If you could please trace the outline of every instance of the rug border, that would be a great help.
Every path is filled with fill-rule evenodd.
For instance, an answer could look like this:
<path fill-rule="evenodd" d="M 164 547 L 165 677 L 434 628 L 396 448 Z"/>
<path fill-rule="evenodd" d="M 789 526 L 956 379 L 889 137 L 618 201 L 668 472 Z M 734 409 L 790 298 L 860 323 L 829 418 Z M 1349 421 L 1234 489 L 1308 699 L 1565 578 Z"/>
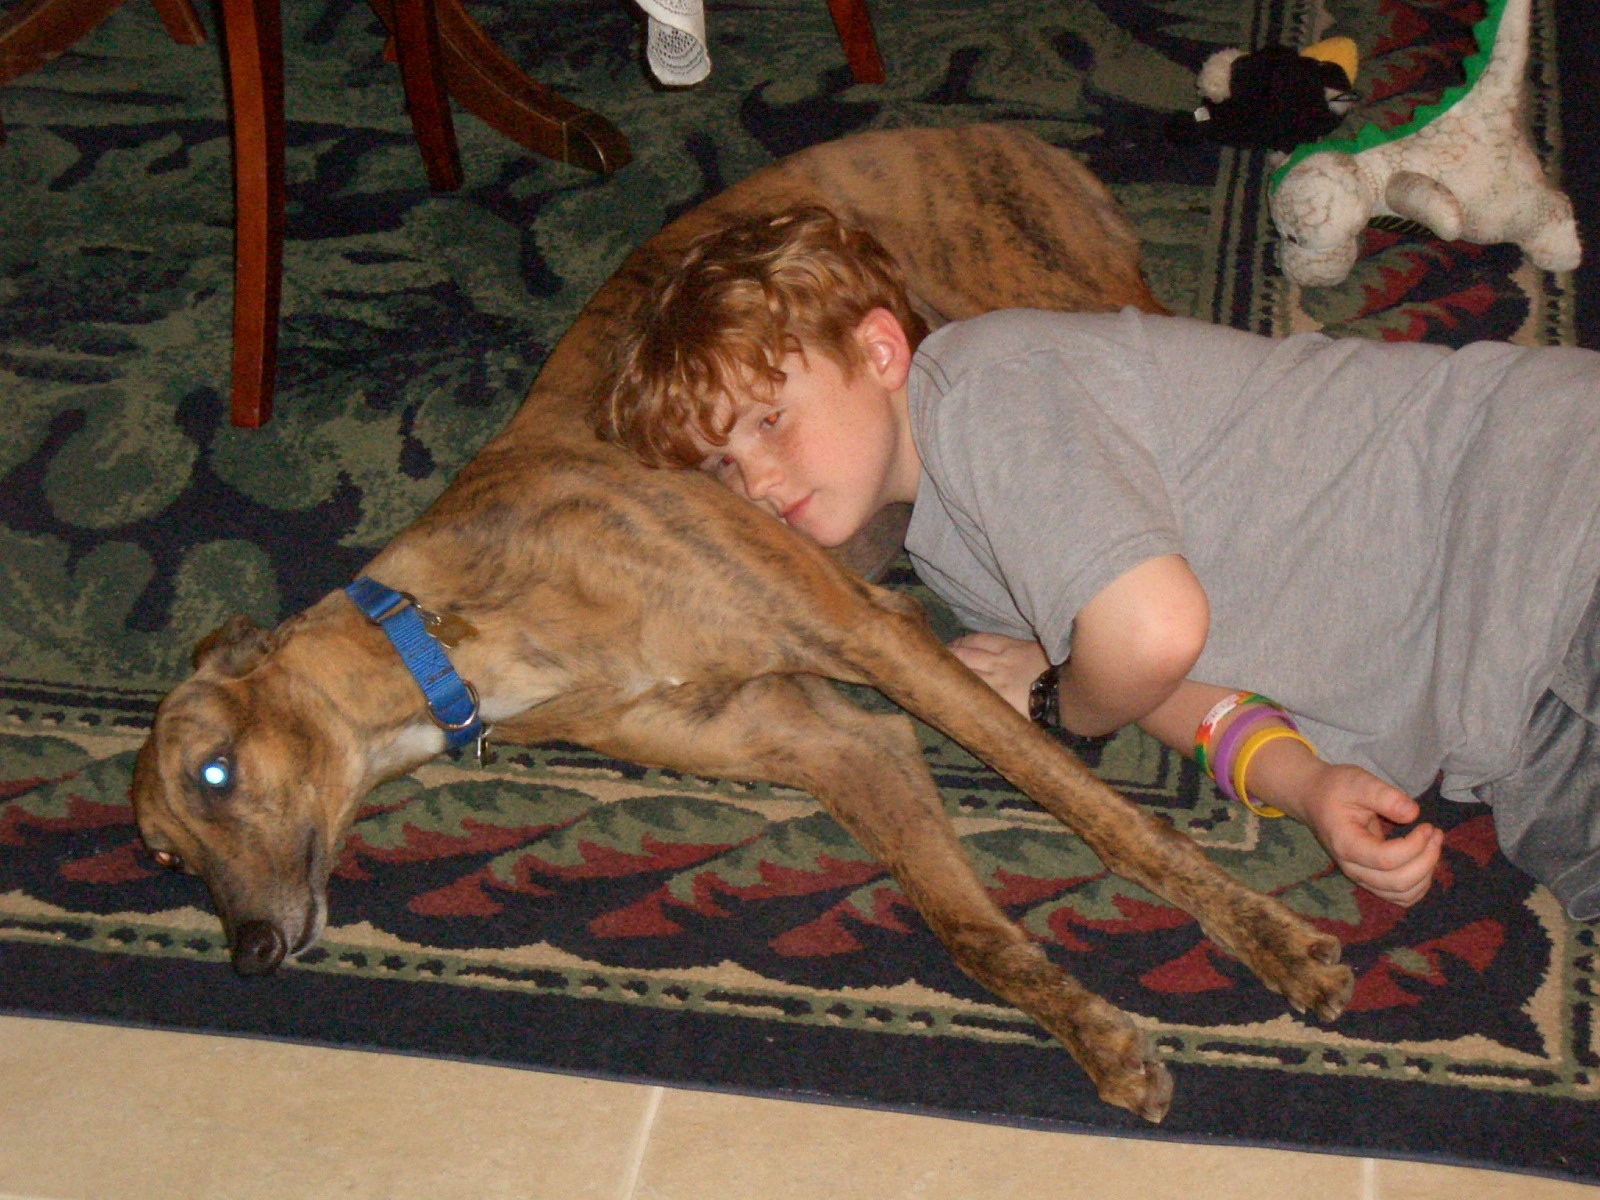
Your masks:
<path fill-rule="evenodd" d="M 1600 1182 L 1600 1161 L 1584 1158 L 1594 1150 L 1569 1137 L 1574 1101 L 1460 1089 L 1442 1106 L 1436 1090 L 1389 1081 L 1314 1078 L 1249 1068 L 1173 1065 L 1179 1094 L 1164 1125 L 1155 1128 L 1099 1103 L 1084 1077 L 1066 1059 L 1025 1047 L 884 1035 L 864 1057 L 860 1031 L 796 1028 L 722 1015 L 640 1009 L 618 1023 L 606 1002 L 427 987 L 380 980 L 280 972 L 269 981 L 242 981 L 223 965 L 89 953 L 73 948 L 10 943 L 0 947 L 0 1010 L 16 1015 L 394 1053 L 611 1080 L 931 1115 L 1021 1128 L 1406 1160 L 1530 1174 L 1589 1184 Z M 997 1112 L 972 1110 L 961 1103 L 979 1073 L 994 1087 Z M 1485 1129 L 1496 1129 L 1504 1157 L 1485 1158 Z M 1233 1128 L 1215 1129 L 1220 1112 Z M 761 1081 L 790 1080 L 782 1089 Z"/>

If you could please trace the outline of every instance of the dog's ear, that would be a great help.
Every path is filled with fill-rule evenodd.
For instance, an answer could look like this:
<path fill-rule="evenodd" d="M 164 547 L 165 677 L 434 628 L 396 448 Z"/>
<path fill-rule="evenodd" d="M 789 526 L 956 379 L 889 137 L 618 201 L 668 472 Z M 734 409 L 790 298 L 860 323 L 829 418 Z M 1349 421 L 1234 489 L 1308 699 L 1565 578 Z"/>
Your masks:
<path fill-rule="evenodd" d="M 237 614 L 221 627 L 201 639 L 192 652 L 192 664 L 195 669 L 209 668 L 226 677 L 240 677 L 255 667 L 274 645 L 273 631 L 261 629 L 247 616 Z"/>

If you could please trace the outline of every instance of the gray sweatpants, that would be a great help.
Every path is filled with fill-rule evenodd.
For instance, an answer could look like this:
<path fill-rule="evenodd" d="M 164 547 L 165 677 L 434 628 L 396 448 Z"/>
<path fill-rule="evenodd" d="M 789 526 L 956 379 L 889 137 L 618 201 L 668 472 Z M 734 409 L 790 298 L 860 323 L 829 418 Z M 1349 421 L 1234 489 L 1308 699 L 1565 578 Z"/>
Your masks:
<path fill-rule="evenodd" d="M 1572 918 L 1586 921 L 1600 917 L 1600 591 L 1596 591 L 1550 687 L 1537 704 L 1528 727 L 1524 766 L 1514 774 L 1473 789 L 1476 796 L 1493 808 L 1497 838 L 1507 858 L 1550 888 Z"/>

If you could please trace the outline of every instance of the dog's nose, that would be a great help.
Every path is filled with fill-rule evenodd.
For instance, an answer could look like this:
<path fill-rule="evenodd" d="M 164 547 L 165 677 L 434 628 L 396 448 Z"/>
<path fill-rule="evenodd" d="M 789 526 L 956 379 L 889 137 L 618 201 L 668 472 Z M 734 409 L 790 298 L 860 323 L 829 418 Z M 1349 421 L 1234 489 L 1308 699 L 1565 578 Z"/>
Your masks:
<path fill-rule="evenodd" d="M 279 966 L 286 953 L 286 943 L 282 933 L 272 924 L 265 921 L 253 920 L 241 923 L 236 930 L 232 954 L 233 965 L 239 975 L 249 977 L 269 974 Z"/>

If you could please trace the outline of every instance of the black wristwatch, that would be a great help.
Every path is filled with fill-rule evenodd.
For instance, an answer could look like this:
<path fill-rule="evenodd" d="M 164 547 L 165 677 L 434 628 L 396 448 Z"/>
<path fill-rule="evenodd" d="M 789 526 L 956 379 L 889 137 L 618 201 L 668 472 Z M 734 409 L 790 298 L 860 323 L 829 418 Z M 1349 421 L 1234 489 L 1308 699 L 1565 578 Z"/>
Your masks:
<path fill-rule="evenodd" d="M 1059 703 L 1059 668 L 1052 664 L 1036 678 L 1029 688 L 1029 717 L 1035 723 L 1045 728 L 1060 728 Z"/>

